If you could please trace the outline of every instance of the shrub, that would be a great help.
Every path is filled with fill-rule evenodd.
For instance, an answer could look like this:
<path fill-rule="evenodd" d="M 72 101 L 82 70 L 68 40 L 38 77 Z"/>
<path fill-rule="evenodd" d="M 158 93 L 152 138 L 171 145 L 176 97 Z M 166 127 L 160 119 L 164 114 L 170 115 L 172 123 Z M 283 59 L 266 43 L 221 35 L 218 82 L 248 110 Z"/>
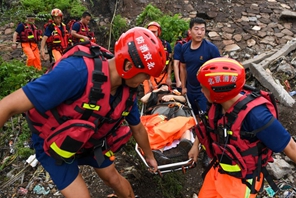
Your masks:
<path fill-rule="evenodd" d="M 127 31 L 128 27 L 126 19 L 122 18 L 121 15 L 116 15 L 114 18 L 114 20 L 112 26 L 112 34 L 113 38 L 118 39 L 123 32 Z"/>
<path fill-rule="evenodd" d="M 18 89 L 25 85 L 26 83 L 34 78 L 37 78 L 44 72 L 36 70 L 34 67 L 30 67 L 26 66 L 23 62 L 17 60 L 13 60 L 9 62 L 5 62 L 0 59 L 0 83 L 1 81 L 0 88 L 1 92 L 0 93 L 0 99 Z"/>
<path fill-rule="evenodd" d="M 186 30 L 188 30 L 189 26 L 189 22 L 181 18 L 179 14 L 174 14 L 176 15 L 171 16 L 168 14 L 164 14 L 157 8 L 150 4 L 145 7 L 145 8 L 141 14 L 137 16 L 136 23 L 137 26 L 140 26 L 147 27 L 148 23 L 152 21 L 156 21 L 157 22 L 161 25 L 162 31 L 161 38 L 171 43 L 171 46 L 174 47 L 174 45 L 179 36 Z"/>

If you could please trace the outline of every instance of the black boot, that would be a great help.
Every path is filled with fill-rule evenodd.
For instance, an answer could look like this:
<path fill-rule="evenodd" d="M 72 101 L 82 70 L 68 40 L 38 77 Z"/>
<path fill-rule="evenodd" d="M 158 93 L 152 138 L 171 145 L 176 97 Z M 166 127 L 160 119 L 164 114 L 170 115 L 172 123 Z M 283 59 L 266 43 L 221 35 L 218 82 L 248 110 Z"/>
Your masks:
<path fill-rule="evenodd" d="M 186 139 L 182 139 L 176 148 L 173 148 L 169 150 L 165 151 L 164 150 L 164 155 L 171 159 L 175 162 L 180 161 L 178 162 L 188 160 L 188 153 L 193 145 L 191 141 Z"/>
<path fill-rule="evenodd" d="M 159 165 L 163 165 L 172 163 L 171 162 L 171 160 L 167 157 L 159 150 L 152 150 L 153 154 L 154 154 L 154 158 L 155 158 L 158 164 Z"/>

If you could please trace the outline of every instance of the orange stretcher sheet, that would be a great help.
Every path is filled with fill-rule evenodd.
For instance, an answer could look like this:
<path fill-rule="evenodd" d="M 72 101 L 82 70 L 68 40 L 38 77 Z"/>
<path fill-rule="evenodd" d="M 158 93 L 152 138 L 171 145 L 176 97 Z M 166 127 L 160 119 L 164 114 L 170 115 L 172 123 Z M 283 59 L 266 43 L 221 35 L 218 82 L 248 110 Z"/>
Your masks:
<path fill-rule="evenodd" d="M 184 132 L 189 129 L 195 125 L 195 122 L 193 117 L 183 117 L 179 116 L 166 121 L 166 117 L 162 115 L 154 114 L 152 115 L 147 115 L 141 116 L 141 121 L 147 130 L 150 143 L 151 149 L 155 150 L 156 149 L 160 149 L 171 144 L 175 140 L 179 140 Z"/>

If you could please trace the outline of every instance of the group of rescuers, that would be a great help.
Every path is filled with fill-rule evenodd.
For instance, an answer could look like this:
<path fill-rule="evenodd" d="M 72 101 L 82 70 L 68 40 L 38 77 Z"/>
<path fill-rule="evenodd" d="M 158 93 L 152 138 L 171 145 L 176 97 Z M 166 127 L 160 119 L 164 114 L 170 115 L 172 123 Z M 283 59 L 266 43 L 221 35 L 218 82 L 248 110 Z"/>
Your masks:
<path fill-rule="evenodd" d="M 158 152 L 152 152 L 146 128 L 142 123 L 137 104 L 137 87 L 143 83 L 145 95 L 141 100 L 145 103 L 149 101 L 147 94 L 170 89 L 172 82 L 170 77 L 173 69 L 177 91 L 173 91 L 169 97 L 163 96 L 160 100 L 186 103 L 185 93 L 196 116 L 202 111 L 207 113 L 207 120 L 190 125 L 197 136 L 185 155 L 187 159 L 191 159 L 196 162 L 202 144 L 211 159 L 198 198 L 254 197 L 261 190 L 266 172 L 265 168 L 268 162 L 272 162 L 272 152 L 283 152 L 296 163 L 296 145 L 291 136 L 277 119 L 274 108 L 270 101 L 260 95 L 243 91 L 246 80 L 244 67 L 236 60 L 220 56 L 218 48 L 213 44 L 205 39 L 206 21 L 200 18 L 192 18 L 189 23 L 188 35 L 174 46 L 174 56 L 168 42 L 160 39 L 162 27 L 156 22 L 151 22 L 146 28 L 134 27 L 122 34 L 115 44 L 113 57 L 109 59 L 93 57 L 96 52 L 96 44 L 91 41 L 91 47 L 84 45 L 76 45 L 70 51 L 63 53 L 69 45 L 69 39 L 74 43 L 92 40 L 88 24 L 92 16 L 87 12 L 83 13 L 81 20 L 73 24 L 70 35 L 62 22 L 63 12 L 55 8 L 51 11 L 52 23 L 47 26 L 43 36 L 34 24 L 35 16 L 29 14 L 26 22 L 19 24 L 13 36 L 13 49 L 19 42 L 27 58 L 27 65 L 41 70 L 40 54 L 43 59 L 45 55 L 45 46 L 51 49 L 55 62 L 52 70 L 0 100 L 0 128 L 14 114 L 25 113 L 32 135 L 33 146 L 38 160 L 49 174 L 59 190 L 65 197 L 78 198 L 89 198 L 90 194 L 79 170 L 79 165 L 90 165 L 107 186 L 111 187 L 118 197 L 131 198 L 135 196 L 130 184 L 115 168 L 112 149 L 116 132 L 114 128 L 121 128 L 123 120 L 127 121 L 132 134 L 142 151 L 151 172 L 156 172 L 158 168 L 155 153 L 163 153 L 160 147 Z M 79 50 L 88 55 L 72 55 Z M 79 141 L 78 136 L 85 139 L 88 134 L 87 141 Z M 38 49 L 38 41 L 41 41 L 40 53 Z M 70 161 L 65 159 L 73 154 Z M 75 136 L 71 134 L 75 130 Z"/>

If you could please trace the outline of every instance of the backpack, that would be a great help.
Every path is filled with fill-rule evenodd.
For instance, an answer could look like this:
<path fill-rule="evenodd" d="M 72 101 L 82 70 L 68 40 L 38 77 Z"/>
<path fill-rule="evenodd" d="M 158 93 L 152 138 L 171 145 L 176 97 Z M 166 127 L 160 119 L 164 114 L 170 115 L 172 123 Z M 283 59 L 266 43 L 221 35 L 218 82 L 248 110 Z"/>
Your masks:
<path fill-rule="evenodd" d="M 277 103 L 277 102 L 272 92 L 268 91 L 265 91 L 249 85 L 245 84 L 243 87 L 243 89 L 247 91 L 252 92 L 252 94 L 258 94 L 266 99 L 271 102 L 272 106 L 273 105 L 276 116 L 277 120 L 279 116 L 278 110 Z"/>

